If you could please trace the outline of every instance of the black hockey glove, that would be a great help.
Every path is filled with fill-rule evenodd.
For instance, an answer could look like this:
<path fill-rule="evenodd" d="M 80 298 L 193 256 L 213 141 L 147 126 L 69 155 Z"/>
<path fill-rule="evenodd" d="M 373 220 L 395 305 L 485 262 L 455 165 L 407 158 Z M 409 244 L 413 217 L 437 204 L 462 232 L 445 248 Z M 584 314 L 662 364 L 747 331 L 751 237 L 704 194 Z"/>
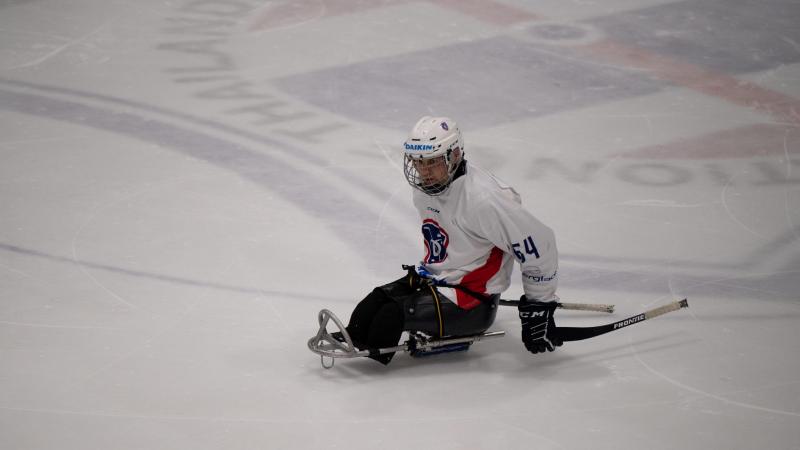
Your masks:
<path fill-rule="evenodd" d="M 554 351 L 556 346 L 561 346 L 563 342 L 558 336 L 553 316 L 558 302 L 542 302 L 533 300 L 529 300 L 523 295 L 518 306 L 519 314 L 522 325 L 522 340 L 527 350 L 533 353 L 538 353 L 548 351 Z"/>

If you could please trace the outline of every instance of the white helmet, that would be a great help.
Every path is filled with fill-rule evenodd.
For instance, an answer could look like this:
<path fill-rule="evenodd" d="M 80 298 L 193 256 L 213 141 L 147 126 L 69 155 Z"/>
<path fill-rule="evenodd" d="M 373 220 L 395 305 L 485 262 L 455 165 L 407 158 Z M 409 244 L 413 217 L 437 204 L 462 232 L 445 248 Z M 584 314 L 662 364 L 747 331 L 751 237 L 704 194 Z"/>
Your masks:
<path fill-rule="evenodd" d="M 445 192 L 449 186 L 459 165 L 463 158 L 463 139 L 456 122 L 446 117 L 437 117 L 425 116 L 416 123 L 404 145 L 405 152 L 404 165 L 404 173 L 410 185 L 429 195 L 439 195 Z M 439 170 L 432 167 L 440 165 Z"/>

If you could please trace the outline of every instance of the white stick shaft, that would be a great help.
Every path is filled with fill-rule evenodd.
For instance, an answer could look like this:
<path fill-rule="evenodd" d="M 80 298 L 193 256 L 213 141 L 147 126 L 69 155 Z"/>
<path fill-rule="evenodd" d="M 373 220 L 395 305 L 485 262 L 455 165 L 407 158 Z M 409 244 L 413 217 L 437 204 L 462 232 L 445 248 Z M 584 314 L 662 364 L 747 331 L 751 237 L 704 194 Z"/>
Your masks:
<path fill-rule="evenodd" d="M 660 307 L 655 308 L 647 311 L 645 313 L 646 318 L 649 319 L 674 311 L 678 310 L 684 307 L 688 307 L 688 303 L 686 299 L 666 304 Z"/>
<path fill-rule="evenodd" d="M 614 305 L 604 304 L 596 304 L 574 303 L 560 303 L 562 309 L 571 310 L 592 311 L 599 312 L 614 313 Z"/>
<path fill-rule="evenodd" d="M 563 303 L 559 302 L 558 307 L 562 309 L 571 310 L 591 311 L 598 312 L 613 313 L 615 306 L 608 304 L 598 304 L 576 303 Z M 519 300 L 507 300 L 501 299 L 499 304 L 507 306 L 519 306 Z"/>

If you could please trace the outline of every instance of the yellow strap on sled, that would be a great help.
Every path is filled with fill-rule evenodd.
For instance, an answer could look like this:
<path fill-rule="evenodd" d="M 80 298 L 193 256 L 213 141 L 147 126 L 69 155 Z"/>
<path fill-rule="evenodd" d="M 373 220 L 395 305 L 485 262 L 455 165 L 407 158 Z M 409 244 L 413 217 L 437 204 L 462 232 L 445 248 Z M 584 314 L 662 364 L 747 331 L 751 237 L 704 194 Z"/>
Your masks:
<path fill-rule="evenodd" d="M 433 296 L 435 302 L 439 327 L 439 337 L 442 337 L 444 335 L 443 330 L 443 324 L 441 311 L 440 300 L 437 292 L 433 286 L 429 286 Z"/>

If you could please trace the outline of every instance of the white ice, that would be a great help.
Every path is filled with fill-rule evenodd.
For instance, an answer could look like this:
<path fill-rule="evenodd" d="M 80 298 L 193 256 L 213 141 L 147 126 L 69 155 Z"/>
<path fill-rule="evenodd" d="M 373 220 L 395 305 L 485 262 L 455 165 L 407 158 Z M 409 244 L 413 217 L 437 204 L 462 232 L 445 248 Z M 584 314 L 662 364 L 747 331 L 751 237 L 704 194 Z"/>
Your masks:
<path fill-rule="evenodd" d="M 158 0 L 0 0 L 0 449 L 550 449 L 800 449 L 800 128 L 800 8 L 796 2 L 549 1 Z M 527 208 L 556 231 L 561 255 L 559 294 L 564 301 L 616 304 L 615 315 L 560 311 L 559 325 L 586 326 L 614 321 L 670 301 L 688 297 L 690 308 L 591 340 L 566 344 L 554 353 L 534 356 L 524 351 L 515 309 L 502 308 L 493 327 L 507 336 L 474 345 L 468 352 L 418 359 L 399 354 L 387 368 L 369 360 L 339 361 L 327 371 L 305 343 L 316 331 L 316 313 L 326 307 L 344 319 L 371 288 L 402 276 L 400 264 L 419 261 L 422 249 L 418 222 L 399 163 L 404 132 L 423 114 L 450 115 L 462 124 L 468 158 L 517 187 Z M 506 299 L 522 294 L 517 273 Z"/>

